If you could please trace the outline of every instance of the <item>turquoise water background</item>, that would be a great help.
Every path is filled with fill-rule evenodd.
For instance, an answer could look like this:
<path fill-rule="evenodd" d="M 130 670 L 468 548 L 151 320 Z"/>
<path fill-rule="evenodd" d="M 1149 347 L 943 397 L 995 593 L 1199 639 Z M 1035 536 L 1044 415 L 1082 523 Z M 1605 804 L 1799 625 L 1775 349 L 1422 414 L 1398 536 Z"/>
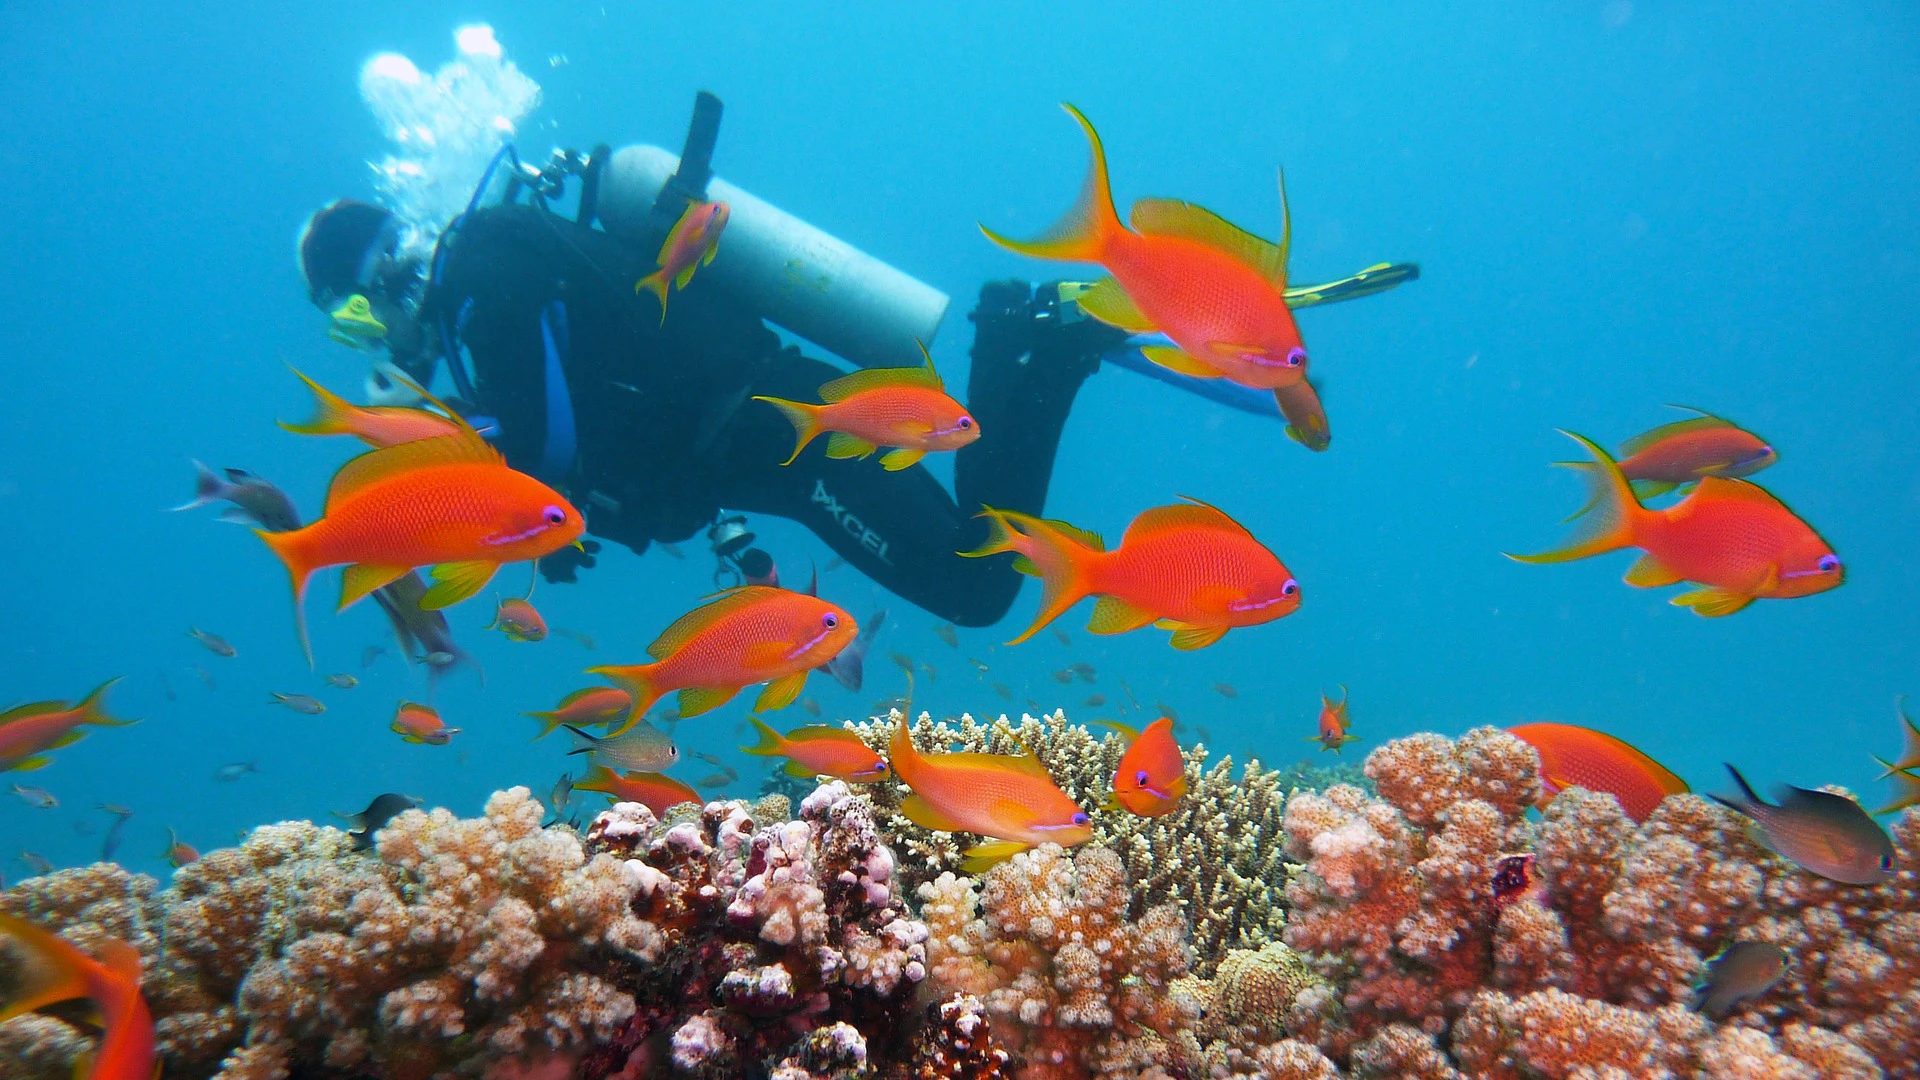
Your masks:
<path fill-rule="evenodd" d="M 1138 510 L 1189 493 L 1230 511 L 1279 554 L 1304 585 L 1301 612 L 1194 654 L 1174 653 L 1158 631 L 1093 640 L 1082 607 L 1026 646 L 1004 648 L 1038 604 L 1030 585 L 1004 624 L 941 644 L 928 616 L 842 568 L 822 588 L 856 613 L 892 610 L 860 695 L 816 675 L 807 692 L 839 719 L 903 689 L 888 650 L 936 665 L 915 703 L 938 714 L 1008 708 L 989 682 L 1087 719 L 1087 693 L 1165 701 L 1225 751 L 1281 763 L 1305 755 L 1320 692 L 1351 687 L 1356 757 L 1393 735 L 1546 719 L 1590 725 L 1629 739 L 1701 788 L 1720 789 L 1730 760 L 1757 782 L 1842 783 L 1882 801 L 1868 753 L 1895 753 L 1894 695 L 1920 691 L 1920 327 L 1920 19 L 1910 4 L 1223 4 L 1199 15 L 1161 4 L 837 6 L 608 4 L 172 5 L 15 5 L 0 36 L 0 241 L 6 361 L 0 365 L 0 525 L 13 573 L 0 602 L 0 700 L 70 699 L 119 674 L 110 709 L 142 724 L 96 731 L 41 772 L 0 777 L 53 790 L 57 811 L 0 797 L 0 873 L 21 876 L 20 848 L 70 866 L 97 855 L 110 801 L 135 809 L 120 859 L 156 871 L 167 825 L 206 849 L 259 822 L 358 809 L 378 791 L 406 791 L 471 814 L 489 790 L 522 782 L 543 794 L 571 761 L 520 716 L 585 683 L 588 663 L 632 662 L 665 624 L 709 590 L 710 560 L 609 550 L 580 583 L 535 593 L 548 621 L 598 640 L 514 644 L 488 632 L 490 598 L 448 613 L 487 676 L 454 675 L 435 700 L 461 734 L 450 748 L 405 745 L 386 729 L 396 701 L 425 695 L 424 676 L 388 657 L 360 671 L 361 648 L 392 641 L 372 604 L 333 617 L 329 575 L 308 598 L 320 671 L 309 673 L 294 642 L 284 571 L 246 530 L 166 508 L 190 494 L 191 458 L 254 470 L 287 487 L 309 519 L 348 442 L 297 438 L 273 426 L 309 409 L 283 360 L 342 390 L 359 384 L 365 360 L 327 340 L 292 259 L 295 229 L 323 201 L 372 195 L 368 162 L 386 150 L 355 89 L 361 63 L 391 49 L 430 69 L 451 56 L 454 27 L 483 20 L 546 96 L 518 145 L 679 144 L 695 89 L 726 100 L 717 173 L 951 293 L 955 304 L 932 351 L 952 386 L 964 386 L 972 298 L 985 278 L 1071 275 L 993 248 L 975 221 L 1022 236 L 1052 221 L 1077 190 L 1087 151 L 1057 101 L 1078 104 L 1105 136 L 1118 201 L 1175 195 L 1270 236 L 1278 231 L 1275 167 L 1288 169 L 1296 281 L 1332 278 L 1384 259 L 1420 262 L 1418 284 L 1300 318 L 1335 431 L 1332 451 L 1310 455 L 1266 422 L 1113 369 L 1088 382 L 1065 435 L 1047 513 L 1115 537 Z M 1782 455 L 1759 479 L 1823 533 L 1850 569 L 1840 590 L 1707 621 L 1618 582 L 1629 555 L 1529 568 L 1499 555 L 1552 547 L 1581 493 L 1547 462 L 1576 454 L 1557 426 L 1612 444 L 1673 417 L 1668 401 L 1708 408 L 1761 433 Z M 678 726 L 681 748 L 725 756 L 751 792 L 762 770 L 739 753 L 745 701 Z M 753 522 L 787 568 L 828 561 L 825 546 L 787 522 Z M 330 710 L 313 718 L 266 705 L 269 691 L 317 694 Z M 217 659 L 184 636 L 190 625 L 226 635 L 241 655 Z M 1100 686 L 1059 686 L 1049 673 L 1080 660 L 1100 670 Z M 216 767 L 248 759 L 262 772 L 219 785 Z M 351 692 L 321 687 L 332 670 L 363 677 Z"/>

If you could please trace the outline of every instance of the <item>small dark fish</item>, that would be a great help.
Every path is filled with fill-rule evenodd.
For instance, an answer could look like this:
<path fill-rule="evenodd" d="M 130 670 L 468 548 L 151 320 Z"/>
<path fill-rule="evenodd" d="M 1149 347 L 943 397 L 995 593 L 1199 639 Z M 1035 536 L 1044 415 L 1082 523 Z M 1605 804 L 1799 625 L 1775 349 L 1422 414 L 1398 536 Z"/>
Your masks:
<path fill-rule="evenodd" d="M 1013 698 L 1013 693 L 1011 689 L 1003 683 L 996 682 L 992 684 L 993 690 L 1004 699 L 1011 701 Z"/>
<path fill-rule="evenodd" d="M 1093 708 L 1104 706 L 1108 700 L 1102 695 L 1096 693 L 1088 697 L 1083 704 L 1084 707 Z"/>
<path fill-rule="evenodd" d="M 1787 951 L 1774 944 L 1754 941 L 1741 941 L 1730 945 L 1708 960 L 1693 988 L 1695 993 L 1689 1006 L 1715 1020 L 1722 1019 L 1743 1002 L 1766 992 L 1784 976 L 1789 958 Z"/>
<path fill-rule="evenodd" d="M 436 650 L 425 654 L 419 658 L 420 663 L 433 668 L 440 668 L 449 666 L 455 663 L 456 658 L 453 653 L 442 650 Z"/>
<path fill-rule="evenodd" d="M 214 776 L 216 782 L 233 782 L 245 775 L 259 772 L 257 765 L 254 761 L 246 761 L 225 764 L 219 767 Z"/>
<path fill-rule="evenodd" d="M 237 650 L 225 640 L 217 635 L 196 628 L 189 628 L 187 635 L 195 640 L 210 652 L 225 658 L 234 658 L 237 654 Z"/>
<path fill-rule="evenodd" d="M 854 693 L 860 690 L 864 680 L 864 661 L 874 637 L 886 620 L 887 609 L 879 609 L 861 625 L 855 639 L 822 667 L 845 689 Z"/>
<path fill-rule="evenodd" d="M 386 647 L 375 645 L 366 647 L 363 651 L 361 665 L 363 669 L 369 668 L 372 664 L 387 652 Z"/>
<path fill-rule="evenodd" d="M 270 693 L 271 700 L 267 704 L 279 704 L 300 713 L 308 715 L 318 715 L 326 711 L 325 704 L 310 696 L 301 694 L 292 694 Z"/>
<path fill-rule="evenodd" d="M 895 651 L 889 653 L 889 657 L 894 664 L 909 675 L 914 672 L 916 665 L 914 659 L 901 652 Z"/>
<path fill-rule="evenodd" d="M 375 591 L 373 597 L 388 617 L 403 656 L 427 664 L 430 685 L 458 666 L 472 665 L 484 684 L 484 673 L 454 641 L 448 621 L 440 610 L 424 610 L 418 605 L 428 589 L 424 581 L 415 570 Z"/>
<path fill-rule="evenodd" d="M 96 805 L 98 809 L 121 818 L 125 818 L 133 816 L 135 812 L 130 808 L 123 805 L 102 802 Z"/>
<path fill-rule="evenodd" d="M 51 873 L 53 869 L 51 862 L 43 856 L 33 852 L 22 850 L 18 856 L 19 861 L 26 865 L 35 875 L 43 875 Z"/>
<path fill-rule="evenodd" d="M 1074 674 L 1071 670 L 1065 669 L 1061 669 L 1051 673 L 1054 680 L 1059 683 L 1064 684 L 1071 683 L 1074 679 Z"/>
<path fill-rule="evenodd" d="M 1040 714 L 1044 712 L 1044 708 L 1038 700 L 1032 697 L 1027 697 L 1024 702 L 1025 706 L 1030 710 L 1036 714 Z"/>
<path fill-rule="evenodd" d="M 11 791 L 29 805 L 39 809 L 51 810 L 57 808 L 59 804 L 58 799 L 44 788 L 25 786 L 16 783 L 12 786 Z"/>
<path fill-rule="evenodd" d="M 983 677 L 990 670 L 988 665 L 984 662 L 972 657 L 968 657 L 967 660 L 975 669 L 978 677 Z"/>
<path fill-rule="evenodd" d="M 1894 877 L 1894 853 L 1890 837 L 1855 801 L 1834 793 L 1783 785 L 1777 790 L 1778 805 L 1763 802 L 1730 763 L 1726 767 L 1741 791 L 1734 797 L 1712 796 L 1715 800 L 1752 819 L 1761 829 L 1769 848 L 1802 868 L 1827 879 L 1855 885 L 1875 885 Z"/>
<path fill-rule="evenodd" d="M 737 774 L 728 769 L 719 773 L 712 774 L 695 781 L 695 787 L 707 789 L 723 787 L 737 779 Z"/>
<path fill-rule="evenodd" d="M 654 546 L 658 547 L 663 552 L 673 558 L 684 560 L 685 556 L 681 548 L 673 543 L 656 541 Z"/>
<path fill-rule="evenodd" d="M 1237 699 L 1239 695 L 1237 689 L 1230 684 L 1224 682 L 1214 683 L 1212 688 L 1223 697 L 1230 699 Z"/>
<path fill-rule="evenodd" d="M 1071 647 L 1072 641 L 1070 636 L 1062 629 L 1054 627 L 1051 632 L 1063 646 Z"/>
<path fill-rule="evenodd" d="M 214 501 L 225 501 L 234 504 L 219 515 L 220 520 L 240 524 L 255 524 L 270 532 L 292 531 L 301 527 L 301 520 L 290 498 L 275 485 L 244 470 L 229 468 L 224 470 L 226 479 L 222 479 L 200 462 L 193 461 L 196 471 L 195 499 L 171 509 L 181 511 L 196 508 Z"/>
<path fill-rule="evenodd" d="M 910 709 L 911 701 L 909 697 L 902 695 L 880 700 L 874 703 L 871 715 L 878 716 L 886 716 L 896 709 L 904 714 Z"/>
<path fill-rule="evenodd" d="M 1068 670 L 1078 676 L 1082 681 L 1091 684 L 1097 680 L 1097 672 L 1093 665 L 1082 662 L 1077 662 L 1068 666 Z"/>
<path fill-rule="evenodd" d="M 948 647 L 958 648 L 957 630 L 952 622 L 942 622 L 935 625 L 934 632 Z"/>
<path fill-rule="evenodd" d="M 112 861 L 121 843 L 126 825 L 133 815 L 133 810 L 114 804 L 100 803 L 98 808 L 115 816 L 115 820 L 104 837 L 100 857 L 101 861 Z"/>
<path fill-rule="evenodd" d="M 574 642 L 589 651 L 595 650 L 597 646 L 595 639 L 585 633 L 564 628 L 553 628 L 551 633 L 556 636 L 563 637 Z"/>
<path fill-rule="evenodd" d="M 822 715 L 822 709 L 818 702 L 810 697 L 806 697 L 801 699 L 799 703 L 802 709 L 807 712 L 810 716 L 817 718 Z"/>
<path fill-rule="evenodd" d="M 822 573 L 831 573 L 847 565 L 846 560 L 838 556 L 834 556 L 825 564 Z"/>
<path fill-rule="evenodd" d="M 203 668 L 198 666 L 193 666 L 191 669 L 210 692 L 218 688 L 213 676 Z"/>
<path fill-rule="evenodd" d="M 550 808 L 556 818 L 569 805 L 573 788 L 573 779 L 570 773 L 562 773 L 555 783 L 550 794 Z"/>
<path fill-rule="evenodd" d="M 1125 694 L 1127 699 L 1130 704 L 1133 711 L 1140 711 L 1141 707 L 1138 700 L 1130 686 L 1125 679 L 1119 679 L 1118 684 Z"/>
<path fill-rule="evenodd" d="M 1202 741 L 1209 743 L 1213 742 L 1213 737 L 1210 731 L 1206 726 L 1197 724 L 1193 726 L 1196 733 Z M 1247 756 L 1251 758 L 1251 753 Z"/>
<path fill-rule="evenodd" d="M 716 755 L 704 752 L 694 752 L 693 756 L 700 760 L 716 766 L 723 766 L 725 761 Z"/>
<path fill-rule="evenodd" d="M 357 687 L 359 681 L 356 677 L 349 674 L 332 674 L 323 677 L 325 682 L 333 687 L 343 689 L 351 689 Z"/>
<path fill-rule="evenodd" d="M 1179 714 L 1173 709 L 1157 698 L 1154 705 L 1158 715 L 1166 717 L 1176 722 L 1179 722 Z"/>
<path fill-rule="evenodd" d="M 929 681 L 937 681 L 938 673 L 934 666 L 923 661 L 919 665 L 920 669 L 925 673 Z"/>
<path fill-rule="evenodd" d="M 402 812 L 421 805 L 422 800 L 399 793 L 383 793 L 373 799 L 366 810 L 352 815 L 338 815 L 354 826 L 349 831 L 355 850 L 365 850 L 373 845 L 373 835 Z"/>

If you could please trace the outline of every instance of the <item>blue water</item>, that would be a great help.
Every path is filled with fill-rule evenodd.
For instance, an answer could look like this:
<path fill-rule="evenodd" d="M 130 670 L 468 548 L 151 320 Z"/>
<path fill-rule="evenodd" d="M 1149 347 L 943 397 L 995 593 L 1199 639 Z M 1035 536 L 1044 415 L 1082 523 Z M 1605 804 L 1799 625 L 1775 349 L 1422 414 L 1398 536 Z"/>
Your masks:
<path fill-rule="evenodd" d="M 987 682 L 1090 716 L 1048 673 L 1076 660 L 1095 664 L 1110 699 L 1118 677 L 1210 730 L 1217 749 L 1284 762 L 1305 753 L 1319 692 L 1349 685 L 1358 752 L 1406 732 L 1547 719 L 1596 726 L 1633 741 L 1700 787 L 1720 787 L 1725 759 L 1757 780 L 1874 788 L 1868 753 L 1898 750 L 1891 700 L 1920 688 L 1919 323 L 1920 36 L 1910 4 L 1661 5 L 1614 2 L 1480 5 L 1234 4 L 1198 16 L 1163 5 L 1049 6 L 841 4 L 831 21 L 793 5 L 483 4 L 385 6 L 43 5 L 11 12 L 0 48 L 0 248 L 6 360 L 0 367 L 0 531 L 12 556 L 0 646 L 0 699 L 72 698 L 119 674 L 110 707 L 143 723 L 94 733 L 41 772 L 0 777 L 48 787 L 63 803 L 51 813 L 0 797 L 0 859 L 27 848 L 66 866 L 97 855 L 110 801 L 136 810 L 120 858 L 155 871 L 167 826 L 208 848 L 261 821 L 359 809 L 374 792 L 396 789 L 471 812 L 490 789 L 523 782 L 543 793 L 568 762 L 558 739 L 529 746 L 523 710 L 548 707 L 594 663 L 626 661 L 709 588 L 710 561 L 610 550 L 580 584 L 535 594 L 549 621 L 599 641 L 514 644 L 486 632 L 487 599 L 452 611 L 456 632 L 487 672 L 448 679 L 436 702 L 463 734 L 448 748 L 405 745 L 385 729 L 396 700 L 425 695 L 423 676 L 387 657 L 361 672 L 361 648 L 391 641 L 371 604 L 333 617 L 323 582 L 308 603 L 321 670 L 362 675 L 358 690 L 324 690 L 294 646 L 284 572 L 246 530 L 160 509 L 187 497 L 191 457 L 276 478 L 310 515 L 348 445 L 287 435 L 272 424 L 309 407 L 283 360 L 343 389 L 358 384 L 365 361 L 327 340 L 291 258 L 296 227 L 334 196 L 371 197 L 367 162 L 386 152 L 354 82 L 369 55 L 396 49 L 430 69 L 451 55 L 454 26 L 482 19 L 546 93 L 521 148 L 639 141 L 678 147 L 693 91 L 711 88 L 729 107 L 715 164 L 719 174 L 936 285 L 955 299 L 933 353 L 953 385 L 964 386 L 969 307 L 982 279 L 1063 273 L 988 245 L 973 223 L 1031 233 L 1068 205 L 1085 165 L 1085 144 L 1055 102 L 1075 101 L 1106 137 L 1118 200 L 1177 195 L 1268 235 L 1277 232 L 1276 166 L 1288 169 L 1296 280 L 1336 277 L 1382 259 L 1419 261 L 1417 285 L 1301 317 L 1336 435 L 1331 452 L 1310 455 L 1266 422 L 1113 370 L 1087 384 L 1065 437 L 1048 513 L 1115 536 L 1136 511 L 1186 493 L 1222 505 L 1276 550 L 1304 585 L 1302 611 L 1194 654 L 1174 653 L 1158 631 L 1092 640 L 1080 610 L 1025 646 L 1002 648 L 1038 603 L 1031 586 L 1003 625 L 942 645 L 928 617 L 842 568 L 824 590 L 859 615 L 884 604 L 894 615 L 879 644 L 937 666 L 916 704 L 938 712 L 1002 710 Z M 1838 548 L 1851 576 L 1838 591 L 1706 621 L 1618 581 L 1629 555 L 1535 568 L 1499 556 L 1552 546 L 1581 493 L 1547 462 L 1571 454 L 1560 426 L 1611 444 L 1670 418 L 1669 401 L 1732 416 L 1779 447 L 1782 462 L 1759 477 Z M 722 754 L 752 783 L 735 706 L 679 726 L 682 748 Z M 816 675 L 808 692 L 839 718 L 901 688 L 881 655 L 857 696 Z M 826 549 L 796 526 L 755 520 L 783 563 L 827 562 Z M 319 694 L 331 707 L 318 718 L 266 706 L 268 691 Z M 184 636 L 193 624 L 227 636 L 241 656 L 217 659 Z M 216 785 L 217 766 L 247 759 L 262 773 Z"/>

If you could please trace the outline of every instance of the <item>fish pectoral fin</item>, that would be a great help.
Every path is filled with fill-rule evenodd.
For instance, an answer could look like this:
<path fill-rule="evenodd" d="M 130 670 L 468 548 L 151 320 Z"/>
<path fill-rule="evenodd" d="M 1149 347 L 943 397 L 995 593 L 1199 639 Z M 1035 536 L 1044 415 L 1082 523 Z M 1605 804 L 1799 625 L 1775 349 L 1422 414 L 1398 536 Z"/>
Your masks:
<path fill-rule="evenodd" d="M 1081 309 L 1097 320 L 1134 333 L 1147 333 L 1159 328 L 1139 310 L 1132 299 L 1113 277 L 1106 277 L 1092 284 L 1075 298 Z"/>
<path fill-rule="evenodd" d="M 901 471 L 918 463 L 925 455 L 926 451 L 912 448 L 899 448 L 891 451 L 881 457 L 880 462 L 885 471 Z"/>
<path fill-rule="evenodd" d="M 1222 638 L 1229 628 L 1223 625 L 1203 626 L 1173 622 L 1168 620 L 1162 620 L 1156 625 L 1163 629 L 1169 629 L 1173 631 L 1170 643 L 1174 648 L 1185 651 L 1195 650 L 1213 645 Z"/>
<path fill-rule="evenodd" d="M 954 819 L 937 809 L 920 794 L 915 793 L 909 795 L 901 801 L 899 810 L 908 820 L 921 827 L 937 831 L 948 832 L 964 831 L 964 827 Z"/>
<path fill-rule="evenodd" d="M 1733 614 L 1749 605 L 1754 596 L 1718 587 L 1691 591 L 1672 597 L 1669 602 L 1674 605 L 1691 608 L 1695 613 L 1704 617 L 1719 617 Z"/>
<path fill-rule="evenodd" d="M 1109 595 L 1102 595 L 1097 601 L 1087 627 L 1089 633 L 1107 635 L 1128 632 L 1146 626 L 1154 621 L 1154 615 L 1123 599 Z"/>
<path fill-rule="evenodd" d="M 1659 587 L 1674 584 L 1685 579 L 1681 575 L 1667 567 L 1651 554 L 1644 554 L 1629 567 L 1623 579 L 1629 585 L 1644 588 Z"/>
<path fill-rule="evenodd" d="M 418 606 L 421 610 L 440 610 L 462 601 L 481 591 L 499 569 L 499 563 L 476 560 L 440 564 L 433 567 L 430 575 L 435 582 L 420 599 Z"/>
<path fill-rule="evenodd" d="M 739 687 L 692 687 L 679 690 L 677 701 L 677 710 L 682 719 L 704 713 L 717 708 L 733 698 L 739 691 Z"/>
<path fill-rule="evenodd" d="M 770 682 L 757 698 L 753 708 L 754 712 L 774 711 L 787 707 L 796 699 L 804 687 L 808 672 L 803 670 Z"/>
<path fill-rule="evenodd" d="M 964 850 L 960 868 L 970 874 L 979 874 L 1033 846 L 1017 841 L 989 841 Z"/>
<path fill-rule="evenodd" d="M 342 590 L 338 609 L 342 611 L 372 592 L 389 584 L 408 573 L 412 567 L 405 566 L 370 564 L 353 564 L 346 567 L 342 576 Z"/>
<path fill-rule="evenodd" d="M 876 445 L 858 437 L 844 432 L 834 432 L 829 435 L 826 451 L 826 456 L 833 459 L 851 459 L 865 458 L 876 451 Z"/>
<path fill-rule="evenodd" d="M 1099 808 L 1104 811 L 1119 811 L 1125 808 L 1118 798 L 1117 793 L 1113 793 L 1101 804 Z"/>
<path fill-rule="evenodd" d="M 1156 365 L 1179 374 L 1195 378 L 1210 379 L 1223 377 L 1223 372 L 1194 357 L 1176 346 L 1143 346 L 1140 351 L 1145 358 Z"/>

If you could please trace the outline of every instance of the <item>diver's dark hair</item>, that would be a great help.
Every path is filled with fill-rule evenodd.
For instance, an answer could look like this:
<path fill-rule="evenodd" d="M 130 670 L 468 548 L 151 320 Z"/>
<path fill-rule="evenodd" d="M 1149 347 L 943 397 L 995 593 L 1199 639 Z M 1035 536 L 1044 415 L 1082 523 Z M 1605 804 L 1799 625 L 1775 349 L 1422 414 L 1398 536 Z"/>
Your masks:
<path fill-rule="evenodd" d="M 318 305 L 362 291 L 372 284 L 368 279 L 378 256 L 389 252 L 396 242 L 395 215 L 380 206 L 342 198 L 315 212 L 303 228 L 298 241 L 298 257 L 311 301 Z"/>

